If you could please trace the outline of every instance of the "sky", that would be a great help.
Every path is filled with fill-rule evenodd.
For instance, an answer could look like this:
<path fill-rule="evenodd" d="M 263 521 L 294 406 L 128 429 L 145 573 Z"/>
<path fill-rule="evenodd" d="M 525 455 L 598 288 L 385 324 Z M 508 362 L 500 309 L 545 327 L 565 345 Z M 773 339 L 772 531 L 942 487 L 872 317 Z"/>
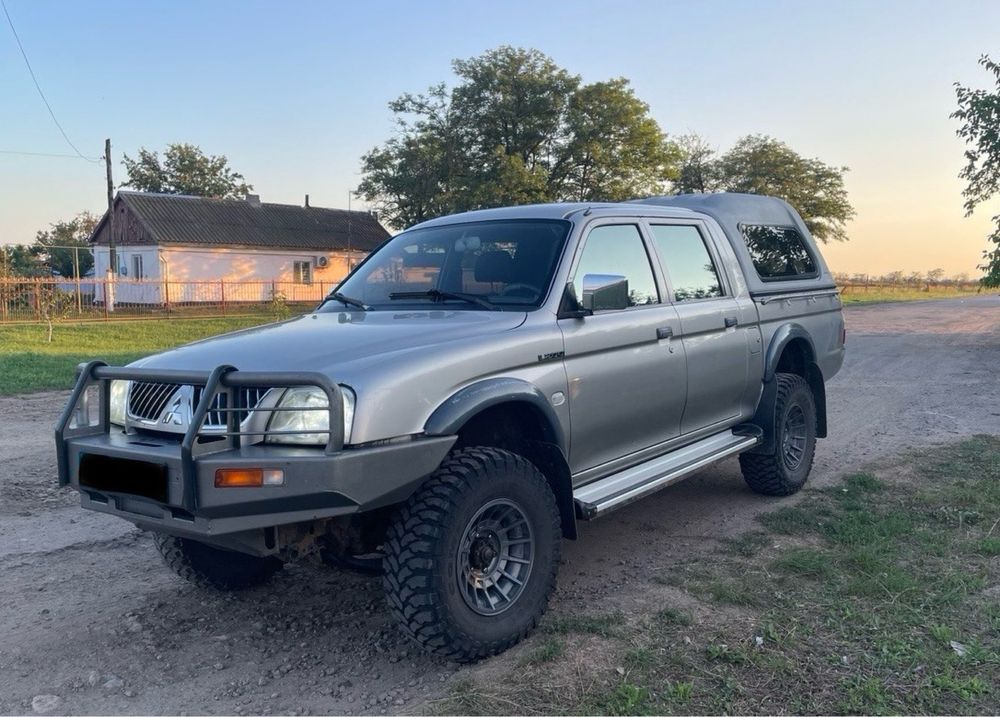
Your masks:
<path fill-rule="evenodd" d="M 668 134 L 699 133 L 722 152 L 747 133 L 776 136 L 803 155 L 848 168 L 846 186 L 858 216 L 848 225 L 850 241 L 822 248 L 832 271 L 875 274 L 942 268 L 950 275 L 976 272 L 997 206 L 985 206 L 965 219 L 959 178 L 964 146 L 956 136 L 954 82 L 989 88 L 988 74 L 975 63 L 982 52 L 1000 57 L 1000 1 L 783 2 L 545 1 L 447 2 L 190 1 L 151 2 L 40 0 L 4 0 L 48 102 L 72 142 L 90 159 L 102 156 L 105 137 L 112 138 L 116 182 L 125 176 L 119 158 L 178 141 L 195 143 L 208 153 L 226 155 L 266 202 L 301 203 L 306 193 L 314 206 L 347 207 L 349 192 L 359 184 L 361 155 L 393 134 L 389 100 L 453 78 L 449 63 L 503 44 L 537 48 L 586 82 L 625 76 Z M 74 157 L 26 156 L 10 152 L 73 154 L 40 100 L 4 18 L 0 17 L 0 243 L 30 243 L 38 230 L 86 209 L 99 213 L 107 206 L 104 165 Z"/>

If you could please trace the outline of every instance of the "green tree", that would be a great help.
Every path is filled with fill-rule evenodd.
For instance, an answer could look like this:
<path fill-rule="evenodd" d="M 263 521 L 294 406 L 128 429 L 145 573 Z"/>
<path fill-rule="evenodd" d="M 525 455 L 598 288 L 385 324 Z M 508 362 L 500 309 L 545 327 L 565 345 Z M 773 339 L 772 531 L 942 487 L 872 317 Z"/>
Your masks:
<path fill-rule="evenodd" d="M 403 226 L 447 213 L 491 206 L 563 200 L 620 199 L 662 191 L 666 181 L 676 175 L 677 148 L 667 139 L 623 78 L 581 86 L 580 78 L 564 70 L 541 52 L 504 46 L 470 59 L 453 61 L 457 84 L 450 90 L 440 83 L 422 95 L 404 95 L 389 105 L 398 125 L 397 135 L 362 157 L 363 178 L 357 191 L 366 200 L 373 203 L 390 225 Z"/>
<path fill-rule="evenodd" d="M 677 141 L 680 158 L 677 178 L 672 187 L 674 194 L 707 193 L 718 191 L 719 181 L 716 152 L 703 137 L 692 133 L 680 137 Z"/>
<path fill-rule="evenodd" d="M 383 145 L 372 150 L 362 157 L 363 178 L 357 190 L 358 194 L 373 203 L 380 216 L 392 226 L 407 226 L 454 211 L 458 205 L 457 197 L 468 180 L 460 175 L 463 155 L 461 129 L 452 109 L 450 94 L 441 83 L 431 88 L 426 95 L 405 94 L 388 105 L 397 118 L 398 134 Z"/>
<path fill-rule="evenodd" d="M 958 176 L 966 181 L 966 187 L 963 192 L 966 216 L 971 215 L 978 206 L 1000 195 L 1000 65 L 984 55 L 979 58 L 979 64 L 991 74 L 996 85 L 993 91 L 969 88 L 955 82 L 958 109 L 950 116 L 961 121 L 962 125 L 956 134 L 968 144 L 965 154 L 966 164 Z M 983 285 L 993 287 L 1000 286 L 1000 213 L 991 218 L 995 228 L 986 241 L 994 246 L 983 251 L 983 264 L 978 267 L 985 272 L 981 280 Z"/>
<path fill-rule="evenodd" d="M 845 226 L 855 213 L 848 199 L 844 183 L 845 167 L 832 167 L 816 159 L 804 158 L 783 142 L 764 135 L 749 135 L 741 139 L 719 159 L 716 168 L 719 178 L 719 187 L 725 191 L 773 195 L 784 199 L 798 211 L 809 230 L 816 238 L 824 242 L 831 240 L 845 241 L 847 237 Z"/>
<path fill-rule="evenodd" d="M 205 155 L 198 146 L 186 143 L 173 143 L 168 145 L 161 160 L 158 152 L 140 148 L 137 160 L 124 155 L 123 160 L 127 176 L 121 186 L 148 192 L 191 195 L 218 198 L 241 198 L 254 188 L 245 182 L 243 175 L 231 169 L 224 155 Z"/>
<path fill-rule="evenodd" d="M 0 256 L 0 276 L 11 277 L 31 278 L 44 276 L 48 273 L 37 253 L 31 246 L 22 244 L 12 244 L 2 247 L 2 256 Z"/>
<path fill-rule="evenodd" d="M 453 61 L 453 69 L 460 81 L 452 93 L 455 117 L 461 118 L 466 148 L 473 169 L 483 173 L 482 181 L 490 181 L 503 163 L 502 156 L 516 156 L 529 174 L 539 167 L 547 168 L 551 162 L 552 152 L 564 131 L 565 114 L 572 95 L 579 88 L 580 78 L 559 67 L 549 58 L 537 50 L 502 46 L 471 59 Z"/>
<path fill-rule="evenodd" d="M 558 182 L 560 170 L 565 171 L 566 177 L 557 193 L 562 197 L 583 201 L 620 201 L 651 194 L 660 194 L 666 191 L 668 180 L 677 179 L 681 152 L 678 146 L 667 139 L 656 122 L 649 114 L 649 106 L 637 98 L 626 79 L 618 78 L 581 87 L 571 96 L 566 121 L 568 140 L 561 150 L 554 178 Z"/>
<path fill-rule="evenodd" d="M 88 240 L 98 222 L 98 218 L 85 210 L 69 221 L 62 221 L 51 224 L 49 230 L 37 232 L 35 244 L 32 248 L 36 256 L 49 268 L 50 272 L 56 273 L 63 277 L 72 278 L 76 276 L 75 269 L 78 260 L 79 276 L 83 276 L 93 267 L 93 257 Z"/>

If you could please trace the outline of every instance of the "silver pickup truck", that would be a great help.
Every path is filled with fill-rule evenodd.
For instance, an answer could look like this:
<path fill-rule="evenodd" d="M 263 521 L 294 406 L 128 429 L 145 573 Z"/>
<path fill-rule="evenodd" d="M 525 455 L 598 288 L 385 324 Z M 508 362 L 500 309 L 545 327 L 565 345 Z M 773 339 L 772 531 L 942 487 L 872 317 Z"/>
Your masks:
<path fill-rule="evenodd" d="M 317 553 L 331 563 L 381 571 L 390 608 L 408 634 L 430 651 L 464 662 L 506 650 L 536 626 L 555 584 L 562 538 L 576 538 L 577 520 L 591 520 L 737 453 L 747 485 L 765 495 L 789 495 L 805 484 L 817 440 L 827 434 L 825 383 L 843 364 L 845 332 L 837 289 L 802 219 L 783 201 L 762 196 L 717 194 L 654 198 L 629 203 L 541 205 L 478 211 L 424 222 L 390 239 L 352 272 L 314 312 L 286 321 L 200 341 L 120 367 L 86 363 L 56 431 L 60 483 L 79 489 L 83 507 L 122 517 L 151 532 L 168 566 L 199 585 L 231 590 L 264 582 L 290 560 Z"/>

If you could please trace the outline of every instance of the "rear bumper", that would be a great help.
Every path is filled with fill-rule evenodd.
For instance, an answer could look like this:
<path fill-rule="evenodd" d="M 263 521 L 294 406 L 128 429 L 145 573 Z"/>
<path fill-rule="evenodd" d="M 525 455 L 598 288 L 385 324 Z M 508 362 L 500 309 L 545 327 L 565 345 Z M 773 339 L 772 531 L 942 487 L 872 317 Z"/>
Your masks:
<path fill-rule="evenodd" d="M 414 436 L 373 447 L 343 447 L 331 439 L 326 447 L 296 447 L 257 443 L 246 446 L 238 430 L 221 440 L 200 433 L 206 410 L 215 393 L 260 381 L 272 385 L 321 385 L 331 397 L 331 406 L 338 410 L 337 388 L 325 377 L 312 374 L 249 374 L 232 370 L 217 371 L 201 376 L 133 371 L 92 364 L 82 368 L 79 382 L 55 431 L 60 483 L 80 490 L 82 507 L 122 517 L 145 528 L 178 535 L 207 538 L 361 512 L 402 502 L 438 466 L 457 439 L 453 436 L 432 437 Z M 183 439 L 127 433 L 108 422 L 108 382 L 113 379 L 129 379 L 133 373 L 147 380 L 184 381 L 206 386 L 193 423 Z M 215 475 L 219 468 L 281 469 L 285 477 L 282 485 L 216 488 Z M 96 421 L 81 421 L 84 393 L 96 383 L 100 397 Z M 335 409 L 329 424 L 339 430 L 342 419 Z M 115 474 L 114 480 L 103 480 L 102 471 Z"/>

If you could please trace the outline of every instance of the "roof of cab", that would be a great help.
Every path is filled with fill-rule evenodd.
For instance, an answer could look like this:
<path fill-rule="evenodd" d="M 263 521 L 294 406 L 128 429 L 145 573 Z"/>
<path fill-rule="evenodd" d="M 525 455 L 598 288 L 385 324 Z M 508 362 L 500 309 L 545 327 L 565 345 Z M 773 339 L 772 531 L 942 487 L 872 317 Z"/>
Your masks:
<path fill-rule="evenodd" d="M 477 210 L 445 216 L 420 223 L 410 228 L 425 228 L 450 224 L 511 219 L 570 219 L 573 215 L 591 210 L 607 215 L 654 216 L 677 217 L 697 215 L 698 212 L 678 207 L 665 207 L 648 204 L 597 202 L 576 202 L 521 205 L 517 206 Z"/>

